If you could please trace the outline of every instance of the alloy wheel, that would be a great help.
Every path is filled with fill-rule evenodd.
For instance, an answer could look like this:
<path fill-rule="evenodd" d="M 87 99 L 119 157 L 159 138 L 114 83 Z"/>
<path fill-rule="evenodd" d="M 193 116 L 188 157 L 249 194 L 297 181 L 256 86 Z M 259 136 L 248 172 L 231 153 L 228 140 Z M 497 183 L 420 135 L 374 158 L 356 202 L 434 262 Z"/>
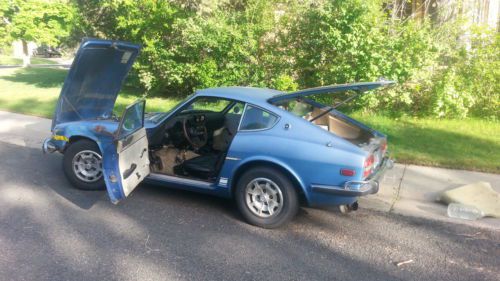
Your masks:
<path fill-rule="evenodd" d="M 73 157 L 72 164 L 73 171 L 78 179 L 88 183 L 98 181 L 102 176 L 102 159 L 100 155 L 94 151 L 88 150 L 84 150 L 79 152 Z"/>
<path fill-rule="evenodd" d="M 266 178 L 256 178 L 249 182 L 246 187 L 246 204 L 247 206 L 253 214 L 261 218 L 267 218 L 276 215 L 280 213 L 283 207 L 283 196 L 281 190 L 277 184 L 271 180 Z"/>

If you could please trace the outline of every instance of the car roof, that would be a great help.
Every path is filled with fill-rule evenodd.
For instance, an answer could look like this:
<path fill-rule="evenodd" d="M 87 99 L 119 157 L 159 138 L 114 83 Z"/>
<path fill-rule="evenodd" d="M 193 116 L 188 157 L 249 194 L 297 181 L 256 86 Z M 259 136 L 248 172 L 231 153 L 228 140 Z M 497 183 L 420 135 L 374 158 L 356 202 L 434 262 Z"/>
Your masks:
<path fill-rule="evenodd" d="M 196 95 L 201 96 L 211 96 L 230 99 L 234 99 L 256 104 L 267 103 L 267 100 L 277 95 L 283 94 L 283 92 L 276 90 L 266 88 L 246 87 L 220 87 L 216 88 L 211 88 L 199 90 L 196 91 Z"/>

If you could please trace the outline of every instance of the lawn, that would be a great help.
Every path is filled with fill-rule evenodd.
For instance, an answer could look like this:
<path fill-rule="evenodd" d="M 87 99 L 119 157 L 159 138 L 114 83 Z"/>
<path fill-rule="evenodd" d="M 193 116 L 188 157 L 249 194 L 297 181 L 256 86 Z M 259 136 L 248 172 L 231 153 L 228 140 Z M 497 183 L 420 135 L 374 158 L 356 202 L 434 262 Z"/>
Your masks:
<path fill-rule="evenodd" d="M 388 136 L 389 148 L 393 153 L 397 162 L 408 163 L 430 166 L 435 166 L 500 173 L 500 122 L 473 119 L 455 120 L 446 120 L 430 118 L 402 118 L 396 119 L 383 116 L 372 116 L 354 115 L 355 118 L 384 133 Z"/>
<path fill-rule="evenodd" d="M 500 122 L 471 119 L 461 120 L 446 120 L 427 118 L 401 118 L 397 119 L 381 116 L 355 114 L 355 118 L 388 135 L 389 139 L 389 148 L 398 162 L 463 169 L 500 173 Z M 47 68 L 27 68 L 25 69 L 0 69 L 0 109 L 45 117 L 52 117 L 56 101 L 68 70 Z M 178 99 L 147 98 L 147 111 L 166 111 L 177 103 Z M 133 102 L 141 93 L 136 90 L 126 89 L 120 94 L 115 107 L 115 112 L 120 114 L 125 106 Z"/>
<path fill-rule="evenodd" d="M 10 56 L 0 55 L 0 65 L 22 65 L 23 62 L 21 58 L 15 58 Z M 36 57 L 32 57 L 30 62 L 34 65 L 41 64 L 57 64 L 55 61 L 43 58 Z"/>
<path fill-rule="evenodd" d="M 67 69 L 51 68 L 25 68 L 23 69 L 0 69 L 0 109 L 44 117 L 51 118 L 62 86 L 67 73 Z M 136 100 L 142 94 L 137 91 L 129 89 L 124 89 L 118 97 L 114 110 L 116 114 L 120 115 L 124 108 Z M 147 98 L 147 111 L 165 111 L 173 107 L 179 101 L 176 99 Z"/>

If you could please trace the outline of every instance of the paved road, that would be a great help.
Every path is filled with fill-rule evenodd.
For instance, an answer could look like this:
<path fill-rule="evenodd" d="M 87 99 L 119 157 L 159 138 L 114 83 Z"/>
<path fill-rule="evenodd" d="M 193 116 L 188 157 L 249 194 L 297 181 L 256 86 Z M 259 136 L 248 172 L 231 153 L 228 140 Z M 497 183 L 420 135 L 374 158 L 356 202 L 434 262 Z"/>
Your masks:
<path fill-rule="evenodd" d="M 39 124 L 19 121 L 19 127 L 0 121 L 0 280 L 259 280 L 497 280 L 500 275 L 500 232 L 367 210 L 362 210 L 345 216 L 333 211 L 308 209 L 303 208 L 294 222 L 279 230 L 264 230 L 244 224 L 232 202 L 211 197 L 154 186 L 142 185 L 124 202 L 116 206 L 111 204 L 104 192 L 86 192 L 73 189 L 63 176 L 61 169 L 61 156 L 57 154 L 43 155 L 38 147 L 39 140 L 23 137 L 20 130 L 40 130 Z M 398 267 L 393 263 L 410 259 L 415 262 Z"/>

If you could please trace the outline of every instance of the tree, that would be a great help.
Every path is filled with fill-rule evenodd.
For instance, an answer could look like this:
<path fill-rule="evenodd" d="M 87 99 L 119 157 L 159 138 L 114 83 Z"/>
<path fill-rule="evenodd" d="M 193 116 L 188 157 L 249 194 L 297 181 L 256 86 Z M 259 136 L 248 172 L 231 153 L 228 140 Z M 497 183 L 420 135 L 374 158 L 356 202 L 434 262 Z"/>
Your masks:
<path fill-rule="evenodd" d="M 0 47 L 1 47 L 7 44 L 9 36 L 7 27 L 10 23 L 9 19 L 10 17 L 9 16 L 11 12 L 11 7 L 9 2 L 5 1 L 6 2 L 0 1 Z"/>
<path fill-rule="evenodd" d="M 21 40 L 23 45 L 23 52 L 25 56 L 24 65 L 29 64 L 30 60 L 28 49 L 28 42 L 32 41 L 38 44 L 45 44 L 51 46 L 56 46 L 60 44 L 63 39 L 71 35 L 71 31 L 78 21 L 76 14 L 76 10 L 71 2 L 63 0 L 54 0 L 50 1 L 38 0 L 11 0 L 3 3 L 0 9 L 1 17 L 4 22 L 3 27 L 8 41 Z M 0 26 L 0 33 L 2 31 Z"/>

